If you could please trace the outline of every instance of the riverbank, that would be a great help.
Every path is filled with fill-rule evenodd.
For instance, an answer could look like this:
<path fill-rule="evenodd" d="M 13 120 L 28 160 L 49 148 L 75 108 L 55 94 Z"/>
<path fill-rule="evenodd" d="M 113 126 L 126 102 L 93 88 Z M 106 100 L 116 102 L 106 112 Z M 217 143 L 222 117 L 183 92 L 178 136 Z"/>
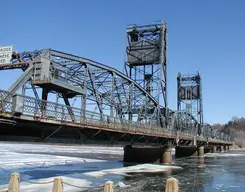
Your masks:
<path fill-rule="evenodd" d="M 230 148 L 230 150 L 245 150 L 245 147 L 241 147 L 236 144 L 233 142 L 233 144 Z"/>

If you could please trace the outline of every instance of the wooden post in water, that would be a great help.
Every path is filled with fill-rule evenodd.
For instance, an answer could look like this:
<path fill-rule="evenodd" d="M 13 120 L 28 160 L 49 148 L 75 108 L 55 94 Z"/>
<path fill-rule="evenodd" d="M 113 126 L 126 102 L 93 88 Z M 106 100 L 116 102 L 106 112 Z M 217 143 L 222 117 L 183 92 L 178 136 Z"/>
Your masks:
<path fill-rule="evenodd" d="M 114 192 L 114 185 L 112 181 L 107 181 L 106 183 L 105 181 L 104 188 L 104 192 Z"/>
<path fill-rule="evenodd" d="M 54 180 L 52 192 L 63 192 L 64 191 L 63 187 L 63 183 L 61 182 L 63 182 L 61 178 L 54 178 Z"/>
<path fill-rule="evenodd" d="M 10 181 L 8 187 L 8 192 L 20 192 L 20 175 L 17 173 L 13 173 L 10 178 Z"/>
<path fill-rule="evenodd" d="M 166 185 L 165 192 L 179 192 L 178 181 L 178 180 L 174 178 L 171 178 L 167 179 Z"/>

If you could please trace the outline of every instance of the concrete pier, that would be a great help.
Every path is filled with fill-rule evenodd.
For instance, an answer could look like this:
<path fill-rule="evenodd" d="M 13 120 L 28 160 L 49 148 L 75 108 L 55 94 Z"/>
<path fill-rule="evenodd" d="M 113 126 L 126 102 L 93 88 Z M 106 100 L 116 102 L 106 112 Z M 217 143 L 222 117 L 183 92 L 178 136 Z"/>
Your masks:
<path fill-rule="evenodd" d="M 223 146 L 224 150 L 224 151 L 228 151 L 228 146 Z"/>
<path fill-rule="evenodd" d="M 204 155 L 204 147 L 199 147 L 198 151 L 198 155 L 199 157 L 203 157 Z"/>
<path fill-rule="evenodd" d="M 139 147 L 125 146 L 124 149 L 124 157 L 123 161 L 126 162 L 145 163 L 162 163 L 171 164 L 172 162 L 172 160 L 171 147 L 167 148 L 168 147 L 164 148 L 146 147 Z"/>
<path fill-rule="evenodd" d="M 217 148 L 218 147 L 214 146 L 213 147 L 212 153 L 216 153 L 217 152 Z"/>
<path fill-rule="evenodd" d="M 221 146 L 220 149 L 221 152 L 224 152 L 224 146 Z"/>
<path fill-rule="evenodd" d="M 161 163 L 170 164 L 172 164 L 172 148 L 168 148 L 163 154 L 163 158 Z"/>

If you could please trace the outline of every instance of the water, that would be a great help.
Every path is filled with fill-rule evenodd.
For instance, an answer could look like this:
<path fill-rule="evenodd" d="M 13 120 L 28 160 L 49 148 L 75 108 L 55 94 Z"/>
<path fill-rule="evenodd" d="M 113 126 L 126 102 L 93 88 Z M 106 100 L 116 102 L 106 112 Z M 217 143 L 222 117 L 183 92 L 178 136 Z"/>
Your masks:
<path fill-rule="evenodd" d="M 197 192 L 214 192 L 218 191 L 235 192 L 240 192 L 245 191 L 245 151 L 231 151 L 227 153 L 215 154 L 206 154 L 204 158 L 200 158 L 188 157 L 190 158 L 177 159 L 174 163 L 174 165 L 181 166 L 184 170 L 171 171 L 166 173 L 158 174 L 146 174 L 140 175 L 133 177 L 129 180 L 135 184 L 142 186 L 141 191 L 164 191 L 165 182 L 168 177 L 172 176 L 179 180 L 180 191 Z"/>
<path fill-rule="evenodd" d="M 191 157 L 179 159 L 175 159 L 173 163 L 173 167 L 164 167 L 161 165 L 140 165 L 140 167 L 130 164 L 126 164 L 122 162 L 122 156 L 123 152 L 122 148 L 105 148 L 77 146 L 57 146 L 14 144 L 0 143 L 0 180 L 4 177 L 8 176 L 13 172 L 17 172 L 21 174 L 22 180 L 36 180 L 41 179 L 45 181 L 56 176 L 66 177 L 71 182 L 76 179 L 80 179 L 80 181 L 76 181 L 78 186 L 80 184 L 94 186 L 101 185 L 106 181 L 111 180 L 116 184 L 130 186 L 121 188 L 120 191 L 142 191 L 149 192 L 164 191 L 166 178 L 174 177 L 179 180 L 180 191 L 197 192 L 214 192 L 218 191 L 235 192 L 240 192 L 245 191 L 245 151 L 231 151 L 223 153 L 210 154 L 206 154 L 204 158 Z M 79 189 L 69 188 L 65 185 L 65 191 L 83 191 Z M 0 182 L 0 189 L 5 188 L 8 182 Z M 43 192 L 50 191 L 51 186 L 46 189 L 39 190 Z M 22 189 L 26 189 L 25 183 L 21 183 Z M 28 189 L 34 188 L 31 185 Z"/>

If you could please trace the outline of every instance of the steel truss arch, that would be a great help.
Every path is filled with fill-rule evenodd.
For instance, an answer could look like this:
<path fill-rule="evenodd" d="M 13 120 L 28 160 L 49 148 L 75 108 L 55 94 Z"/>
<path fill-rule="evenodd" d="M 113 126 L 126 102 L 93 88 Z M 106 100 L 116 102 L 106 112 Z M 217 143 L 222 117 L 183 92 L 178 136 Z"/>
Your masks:
<path fill-rule="evenodd" d="M 122 120 L 132 121 L 167 128 L 173 131 L 178 131 L 193 135 L 200 135 L 206 138 L 210 137 L 223 140 L 231 140 L 228 135 L 218 130 L 213 130 L 211 126 L 207 124 L 200 124 L 194 116 L 185 111 L 172 111 L 168 109 L 168 119 L 166 119 L 166 108 L 161 106 L 159 110 L 159 103 L 150 93 L 139 84 L 127 76 L 116 69 L 92 60 L 57 51 L 50 49 L 44 49 L 37 51 L 20 53 L 17 57 L 13 57 L 11 65 L 1 66 L 0 70 L 9 69 L 20 68 L 25 71 L 33 65 L 33 73 L 29 81 L 36 97 L 44 100 L 48 100 L 47 94 L 51 92 L 56 93 L 58 98 L 63 98 L 73 120 L 74 113 L 69 107 L 74 100 L 80 100 L 74 106 L 81 109 L 81 118 L 86 119 L 85 110 L 93 111 L 102 119 L 110 122 L 110 118 L 118 118 Z M 42 94 L 37 94 L 36 88 L 42 88 Z M 44 72 L 44 78 L 40 79 L 39 75 L 43 75 L 40 71 Z M 165 120 L 169 121 L 168 127 L 165 127 Z M 128 118 L 133 116 L 133 119 Z M 37 74 L 39 70 L 40 74 Z"/>
<path fill-rule="evenodd" d="M 34 71 L 31 83 L 32 85 L 40 87 L 48 92 L 58 93 L 59 97 L 63 97 L 67 105 L 70 105 L 69 100 L 76 97 L 80 97 L 82 110 L 86 111 L 86 106 L 90 104 L 95 106 L 97 112 L 101 113 L 101 119 L 105 115 L 110 115 L 111 118 L 118 117 L 129 120 L 128 116 L 133 116 L 132 122 L 133 121 L 159 126 L 158 119 L 162 119 L 163 123 L 165 120 L 162 114 L 165 110 L 164 106 L 160 108 L 160 113 L 158 113 L 159 108 L 158 103 L 153 96 L 137 83 L 127 76 L 116 69 L 92 60 L 57 51 L 50 49 L 44 49 L 39 51 L 27 52 L 20 53 L 17 58 L 12 59 L 12 65 L 13 67 L 17 65 L 24 70 L 33 63 L 34 67 Z M 42 80 L 40 76 L 46 76 Z M 163 128 L 164 123 L 160 124 Z"/>

